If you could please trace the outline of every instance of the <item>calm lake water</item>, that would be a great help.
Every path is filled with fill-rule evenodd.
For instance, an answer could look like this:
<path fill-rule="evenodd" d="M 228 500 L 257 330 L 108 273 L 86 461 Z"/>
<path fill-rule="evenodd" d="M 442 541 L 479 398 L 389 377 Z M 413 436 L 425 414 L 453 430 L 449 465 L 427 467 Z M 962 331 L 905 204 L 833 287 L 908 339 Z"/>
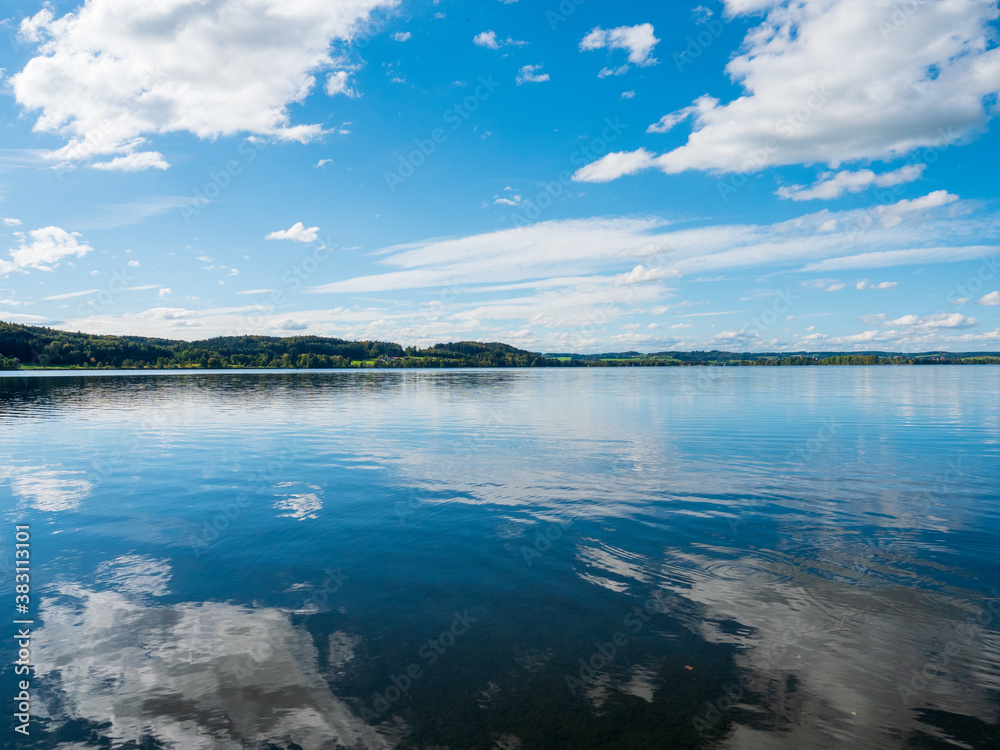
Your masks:
<path fill-rule="evenodd" d="M 1000 738 L 1000 367 L 706 368 L 11 375 L 0 378 L 0 504 L 5 522 L 0 600 L 11 603 L 14 524 L 31 526 L 34 675 L 30 739 L 5 731 L 2 742 L 22 748 L 501 748 L 998 748 Z M 15 648 L 8 637 L 2 689 L 13 691 Z"/>

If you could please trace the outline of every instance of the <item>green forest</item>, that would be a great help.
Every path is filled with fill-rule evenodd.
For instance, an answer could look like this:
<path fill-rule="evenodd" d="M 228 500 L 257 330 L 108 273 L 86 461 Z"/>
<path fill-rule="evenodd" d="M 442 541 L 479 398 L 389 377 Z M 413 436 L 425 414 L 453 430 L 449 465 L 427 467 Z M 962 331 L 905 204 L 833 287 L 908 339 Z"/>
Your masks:
<path fill-rule="evenodd" d="M 273 368 L 294 369 L 385 367 L 518 367 L 749 366 L 898 365 L 903 364 L 1000 364 L 1000 353 L 965 353 L 933 352 L 914 354 L 883 352 L 857 353 L 830 352 L 808 353 L 737 353 L 718 351 L 663 352 L 653 353 L 627 352 L 583 355 L 571 353 L 539 354 L 501 343 L 462 342 L 442 343 L 422 349 L 381 341 L 353 341 L 313 336 L 278 337 L 256 336 L 219 337 L 192 342 L 148 337 L 97 335 L 0 322 L 0 370 L 51 368 L 66 369 L 190 369 Z"/>

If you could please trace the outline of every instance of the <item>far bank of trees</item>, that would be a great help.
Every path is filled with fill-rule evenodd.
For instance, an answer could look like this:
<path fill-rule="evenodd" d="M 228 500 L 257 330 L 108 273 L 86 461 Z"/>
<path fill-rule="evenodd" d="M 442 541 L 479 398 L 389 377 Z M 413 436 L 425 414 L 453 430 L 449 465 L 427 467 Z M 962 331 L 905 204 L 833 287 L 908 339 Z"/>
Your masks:
<path fill-rule="evenodd" d="M 1000 353 L 965 353 L 935 352 L 909 355 L 887 352 L 857 353 L 736 353 L 720 351 L 628 352 L 580 355 L 572 353 L 542 355 L 497 342 L 444 342 L 422 349 L 381 341 L 353 341 L 313 336 L 278 337 L 254 336 L 219 337 L 193 342 L 134 336 L 102 336 L 0 322 L 0 370 L 11 370 L 26 366 L 90 369 L 203 369 L 256 368 L 307 369 L 361 367 L 614 367 L 741 366 L 817 366 L 961 364 L 1000 364 Z"/>

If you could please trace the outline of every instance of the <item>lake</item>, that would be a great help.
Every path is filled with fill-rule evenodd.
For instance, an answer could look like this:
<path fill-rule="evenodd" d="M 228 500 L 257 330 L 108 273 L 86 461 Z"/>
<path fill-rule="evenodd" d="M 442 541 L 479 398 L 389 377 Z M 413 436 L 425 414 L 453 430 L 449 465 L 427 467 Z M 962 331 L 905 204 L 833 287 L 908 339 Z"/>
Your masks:
<path fill-rule="evenodd" d="M 0 495 L 5 520 L 1 598 L 13 604 L 14 525 L 30 527 L 32 660 L 31 736 L 4 734 L 22 748 L 559 748 L 997 748 L 1000 736 L 1000 367 L 670 368 L 6 374 L 0 378 Z M 14 691 L 15 645 L 8 639 L 2 689 Z"/>

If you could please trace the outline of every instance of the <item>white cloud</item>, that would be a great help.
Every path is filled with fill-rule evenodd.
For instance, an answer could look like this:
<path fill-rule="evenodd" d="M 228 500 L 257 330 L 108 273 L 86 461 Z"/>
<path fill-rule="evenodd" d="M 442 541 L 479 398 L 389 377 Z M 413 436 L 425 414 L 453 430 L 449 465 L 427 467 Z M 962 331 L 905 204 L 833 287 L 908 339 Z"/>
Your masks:
<path fill-rule="evenodd" d="M 357 91 L 350 86 L 350 72 L 343 70 L 332 72 L 327 78 L 325 89 L 327 94 L 331 96 L 344 95 L 351 98 L 355 98 L 359 95 Z"/>
<path fill-rule="evenodd" d="M 843 171 L 830 175 L 825 175 L 809 189 L 799 186 L 780 187 L 776 193 L 779 197 L 799 201 L 818 199 L 831 200 L 839 197 L 846 192 L 857 193 L 871 186 L 886 187 L 912 182 L 921 176 L 926 166 L 925 164 L 914 164 L 883 174 L 877 174 L 867 169 L 856 171 Z"/>
<path fill-rule="evenodd" d="M 474 37 L 473 42 L 478 46 L 486 47 L 494 50 L 499 49 L 499 45 L 495 32 L 491 30 L 482 32 Z"/>
<path fill-rule="evenodd" d="M 698 170 L 747 173 L 776 165 L 822 163 L 834 166 L 853 160 L 894 158 L 920 148 L 945 146 L 983 127 L 989 115 L 983 101 L 1000 91 L 1000 48 L 990 46 L 991 23 L 999 14 L 994 0 L 962 0 L 920 3 L 902 24 L 895 24 L 896 5 L 890 0 L 818 0 L 786 1 L 735 0 L 726 4 L 729 15 L 766 10 L 766 20 L 748 32 L 739 54 L 728 63 L 726 71 L 745 91 L 730 102 L 698 111 L 688 142 L 656 159 L 655 166 L 668 173 Z"/>
<path fill-rule="evenodd" d="M 494 204 L 497 204 L 511 206 L 518 206 L 523 198 L 518 194 L 513 194 L 509 197 L 495 196 Z"/>
<path fill-rule="evenodd" d="M 974 326 L 977 322 L 975 318 L 970 318 L 958 313 L 939 313 L 923 317 L 916 315 L 906 315 L 894 320 L 886 320 L 885 325 L 913 327 L 924 329 L 959 328 L 966 328 Z"/>
<path fill-rule="evenodd" d="M 856 290 L 864 290 L 868 289 L 873 290 L 890 290 L 894 289 L 898 286 L 898 282 L 882 282 L 874 284 L 871 283 L 867 280 L 861 280 L 856 283 Z"/>
<path fill-rule="evenodd" d="M 327 165 L 332 163 L 332 159 L 322 159 L 318 160 L 314 167 L 315 168 L 321 168 Z"/>
<path fill-rule="evenodd" d="M 267 235 L 264 239 L 273 240 L 289 240 L 308 243 L 316 241 L 318 235 L 319 227 L 315 227 L 305 228 L 302 222 L 297 222 L 287 230 L 277 230 Z"/>
<path fill-rule="evenodd" d="M 718 100 L 707 95 L 698 98 L 692 105 L 663 116 L 658 122 L 648 126 L 646 133 L 666 133 L 682 122 L 692 117 L 696 117 L 702 112 L 710 110 L 718 105 Z"/>
<path fill-rule="evenodd" d="M 907 199 L 901 200 L 894 204 L 879 206 L 876 210 L 882 225 L 887 228 L 891 228 L 900 224 L 904 219 L 905 214 L 927 210 L 953 203 L 960 198 L 956 195 L 951 194 L 944 190 L 938 190 L 916 199 Z"/>
<path fill-rule="evenodd" d="M 478 46 L 484 47 L 496 50 L 503 46 L 523 46 L 527 45 L 527 41 L 516 40 L 509 36 L 505 39 L 498 39 L 494 31 L 489 30 L 480 33 L 473 38 L 473 42 Z"/>
<path fill-rule="evenodd" d="M 158 294 L 159 297 L 164 297 L 168 296 L 172 294 L 172 289 L 168 287 L 164 287 L 159 289 Z"/>
<path fill-rule="evenodd" d="M 623 65 L 617 68 L 603 68 L 598 74 L 598 78 L 603 79 L 609 77 L 619 76 L 625 74 L 631 68 L 627 65 Z"/>
<path fill-rule="evenodd" d="M 985 295 L 978 300 L 978 304 L 985 306 L 995 306 L 1000 305 L 1000 291 L 994 291 Z"/>
<path fill-rule="evenodd" d="M 990 245 L 970 245 L 968 246 L 941 246 L 921 247 L 898 250 L 879 251 L 832 258 L 807 264 L 802 270 L 806 272 L 813 272 L 878 268 L 928 263 L 952 262 L 985 257 L 1000 252 L 1000 246 Z"/>
<path fill-rule="evenodd" d="M 629 100 L 635 97 L 636 92 L 633 89 L 628 91 L 623 91 L 620 96 L 621 99 Z"/>
<path fill-rule="evenodd" d="M 57 690 L 62 702 L 50 714 L 58 722 L 100 723 L 111 744 L 119 745 L 140 734 L 151 739 L 149 744 L 194 749 L 253 743 L 313 747 L 368 747 L 380 750 L 393 746 L 329 688 L 322 675 L 326 660 L 320 663 L 314 645 L 305 641 L 286 609 L 248 608 L 219 603 L 148 604 L 149 594 L 158 595 L 170 578 L 169 566 L 152 558 L 135 556 L 114 560 L 97 571 L 105 577 L 99 592 L 68 583 L 58 584 L 39 607 L 44 626 L 37 629 L 37 678 Z M 341 641 L 330 652 L 347 662 L 354 658 L 354 641 L 343 631 L 330 637 Z M 273 694 L 297 696 L 293 709 L 272 711 Z M 164 685 L 181 707 L 197 700 L 198 712 L 164 705 Z M 121 571 L 121 562 L 138 561 L 134 571 Z M 237 704 L 231 696 L 235 685 L 242 696 Z M 255 719 L 243 730 L 246 715 Z M 74 644 L 87 643 L 86 651 Z"/>
<path fill-rule="evenodd" d="M 628 61 L 632 64 L 643 66 L 656 64 L 657 60 L 651 57 L 653 50 L 659 41 L 655 36 L 653 27 L 649 22 L 634 26 L 624 26 L 606 30 L 596 26 L 581 41 L 578 48 L 582 51 L 595 50 L 604 48 L 612 50 L 617 49 L 628 50 Z"/>
<path fill-rule="evenodd" d="M 5 226 L 19 226 L 23 223 L 21 221 L 15 218 L 4 218 L 2 220 Z"/>
<path fill-rule="evenodd" d="M 616 277 L 622 284 L 637 284 L 679 277 L 680 273 L 676 269 L 670 268 L 652 268 L 648 269 L 641 265 L 637 265 L 630 271 Z"/>
<path fill-rule="evenodd" d="M 58 300 L 69 299 L 96 293 L 101 290 L 96 289 L 90 289 L 81 291 L 47 296 L 42 298 L 42 301 L 54 301 Z"/>
<path fill-rule="evenodd" d="M 808 281 L 802 282 L 801 285 L 806 288 L 815 289 L 825 292 L 835 292 L 843 290 L 846 287 L 846 283 L 841 283 L 835 280 L 827 279 L 815 279 Z"/>
<path fill-rule="evenodd" d="M 128 267 L 139 267 L 140 265 L 139 261 L 132 260 L 127 263 Z"/>
<path fill-rule="evenodd" d="M 160 152 L 151 151 L 134 152 L 103 162 L 94 162 L 90 166 L 96 169 L 111 171 L 117 171 L 136 172 L 151 168 L 165 170 L 169 168 L 169 163 L 165 160 Z"/>
<path fill-rule="evenodd" d="M 524 65 L 519 71 L 516 78 L 517 86 L 524 83 L 545 82 L 550 80 L 549 74 L 541 74 L 537 72 L 541 70 L 542 65 Z"/>
<path fill-rule="evenodd" d="M 399 42 L 404 42 L 409 40 L 412 36 L 411 32 L 405 31 L 400 31 L 402 32 L 397 32 L 392 35 L 392 40 Z"/>
<path fill-rule="evenodd" d="M 394 5 L 396 0 L 300 0 L 291 4 L 280 0 L 256 0 L 244 3 L 213 3 L 191 0 L 151 3 L 140 0 L 92 0 L 57 19 L 49 8 L 21 22 L 21 37 L 38 45 L 38 53 L 11 80 L 17 102 L 26 110 L 39 112 L 34 129 L 66 137 L 66 145 L 47 156 L 61 162 L 81 161 L 104 155 L 129 156 L 153 134 L 185 131 L 204 139 L 243 133 L 305 142 L 323 132 L 320 124 L 292 125 L 288 106 L 302 102 L 315 86 L 315 74 L 331 66 L 330 45 L 335 40 L 349 40 L 374 9 Z"/>
<path fill-rule="evenodd" d="M 78 240 L 79 233 L 70 233 L 58 227 L 50 226 L 23 233 L 17 233 L 20 242 L 20 246 L 10 251 L 13 265 L 0 260 L 0 272 L 6 273 L 17 268 L 33 268 L 43 270 L 51 270 L 65 257 L 82 257 L 94 250 L 91 246 Z"/>
<path fill-rule="evenodd" d="M 573 181 L 597 183 L 611 181 L 620 177 L 648 169 L 655 165 L 656 159 L 655 154 L 641 148 L 632 152 L 616 152 L 610 153 L 598 160 L 582 167 L 575 172 L 572 177 Z"/>
<path fill-rule="evenodd" d="M 50 469 L 44 466 L 15 466 L 0 468 L 0 477 L 9 480 L 12 495 L 18 498 L 22 507 L 27 506 L 45 512 L 57 512 L 77 510 L 81 501 L 85 499 L 93 492 L 94 485 L 86 479 L 86 472 L 57 469 Z"/>
<path fill-rule="evenodd" d="M 583 220 L 539 222 L 522 227 L 457 238 L 426 241 L 380 250 L 375 257 L 386 272 L 342 280 L 316 290 L 327 292 L 378 292 L 452 284 L 488 284 L 578 276 L 599 271 L 619 273 L 638 264 L 651 268 L 650 255 L 662 256 L 659 266 L 666 265 L 684 274 L 708 274 L 743 268 L 784 267 L 807 272 L 825 272 L 926 263 L 943 263 L 986 257 L 997 253 L 998 215 L 970 216 L 967 205 L 956 204 L 955 215 L 942 215 L 942 211 L 910 212 L 906 223 L 890 228 L 872 221 L 867 209 L 837 212 L 823 211 L 767 225 L 735 224 L 673 229 L 665 219 L 597 217 Z M 818 233 L 816 225 L 836 221 L 836 230 Z M 825 287 L 840 283 L 838 279 L 827 279 Z M 859 228 L 866 217 L 870 222 L 862 232 Z M 985 240 L 994 244 L 965 244 Z"/>

